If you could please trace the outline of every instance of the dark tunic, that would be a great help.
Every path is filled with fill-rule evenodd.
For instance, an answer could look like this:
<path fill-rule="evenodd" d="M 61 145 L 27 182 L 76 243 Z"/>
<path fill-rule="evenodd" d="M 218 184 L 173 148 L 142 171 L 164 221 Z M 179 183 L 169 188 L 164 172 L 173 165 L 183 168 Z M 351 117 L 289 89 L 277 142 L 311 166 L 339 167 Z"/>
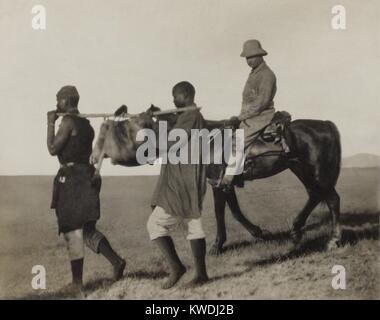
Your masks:
<path fill-rule="evenodd" d="M 182 164 L 184 163 L 172 164 L 161 164 L 161 170 L 159 179 L 151 202 L 152 206 L 160 205 L 169 215 L 185 218 L 198 218 L 201 216 L 202 204 L 207 187 L 206 182 L 206 165 L 202 164 Z M 183 112 L 179 115 L 176 123 L 173 129 L 178 128 L 184 129 L 188 134 L 189 139 L 190 137 L 191 129 L 200 129 L 205 128 L 205 122 L 199 110 Z M 189 156 L 191 153 L 191 144 L 188 140 L 187 147 Z"/>
<path fill-rule="evenodd" d="M 80 118 L 76 116 L 70 116 L 74 122 L 75 130 L 77 134 L 70 137 L 58 155 L 61 166 L 54 180 L 53 197 L 51 207 L 56 209 L 59 231 L 64 233 L 72 231 L 83 227 L 86 222 L 99 220 L 100 215 L 100 205 L 99 196 L 101 180 L 98 180 L 96 184 L 92 183 L 92 179 L 95 169 L 88 161 L 92 151 L 92 142 L 94 138 L 94 131 L 87 119 Z"/>

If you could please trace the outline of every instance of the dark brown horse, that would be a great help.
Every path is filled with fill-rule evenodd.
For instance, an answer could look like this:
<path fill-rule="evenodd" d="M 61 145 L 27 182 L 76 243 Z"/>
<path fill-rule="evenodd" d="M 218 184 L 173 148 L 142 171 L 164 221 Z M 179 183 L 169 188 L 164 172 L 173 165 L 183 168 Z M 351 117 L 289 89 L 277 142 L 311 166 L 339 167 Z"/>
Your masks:
<path fill-rule="evenodd" d="M 340 244 L 341 232 L 339 224 L 340 206 L 340 199 L 335 187 L 340 172 L 341 154 L 340 136 L 336 127 L 331 121 L 309 120 L 295 120 L 290 123 L 285 133 L 287 142 L 290 147 L 291 153 L 264 153 L 246 161 L 243 177 L 246 181 L 261 179 L 275 175 L 287 169 L 291 170 L 303 184 L 309 197 L 304 207 L 294 220 L 290 234 L 296 245 L 301 241 L 302 231 L 307 219 L 313 210 L 319 203 L 324 202 L 328 205 L 332 219 L 332 236 L 328 245 L 330 249 Z M 218 187 L 213 187 L 214 202 L 217 225 L 217 237 L 209 253 L 216 254 L 221 252 L 226 239 L 225 214 L 225 206 L 228 205 L 235 219 L 239 222 L 255 237 L 266 238 L 261 229 L 250 222 L 241 211 L 234 188 L 226 190 Z"/>
<path fill-rule="evenodd" d="M 288 169 L 292 171 L 304 185 L 309 197 L 304 207 L 295 218 L 290 234 L 295 243 L 299 243 L 302 236 L 302 230 L 308 217 L 316 206 L 322 202 L 326 203 L 330 211 L 332 219 L 332 235 L 328 245 L 329 249 L 340 244 L 341 234 L 339 223 L 340 207 L 340 199 L 335 187 L 340 172 L 341 154 L 340 136 L 336 126 L 331 121 L 309 120 L 295 120 L 290 123 L 285 132 L 286 140 L 291 149 L 290 153 L 277 152 L 273 153 L 269 152 L 249 158 L 245 164 L 243 179 L 247 181 L 269 177 Z M 137 131 L 142 128 L 153 128 L 155 123 L 150 115 L 152 111 L 152 107 L 147 113 L 142 113 L 136 117 L 122 122 L 106 121 L 102 126 L 91 160 L 95 163 L 104 157 L 110 157 L 113 163 L 128 166 L 138 165 L 135 160 L 137 146 L 135 140 Z M 225 207 L 227 203 L 235 219 L 254 237 L 265 238 L 264 232 L 257 226 L 253 224 L 245 217 L 240 208 L 234 187 L 226 189 L 213 185 L 214 204 L 217 226 L 217 234 L 215 242 L 210 251 L 211 255 L 220 253 L 226 240 Z M 224 169 L 224 165 L 209 164 L 207 172 L 208 178 L 213 179 L 220 175 L 220 171 Z M 206 121 L 209 129 L 220 127 L 224 121 Z M 171 116 L 159 117 L 160 120 L 175 121 L 175 117 Z"/>

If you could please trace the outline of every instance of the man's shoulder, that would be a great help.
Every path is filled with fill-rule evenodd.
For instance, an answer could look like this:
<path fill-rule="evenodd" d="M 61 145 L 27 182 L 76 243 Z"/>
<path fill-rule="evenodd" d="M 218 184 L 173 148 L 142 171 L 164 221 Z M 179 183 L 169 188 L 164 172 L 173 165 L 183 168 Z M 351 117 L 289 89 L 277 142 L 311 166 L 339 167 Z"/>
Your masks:
<path fill-rule="evenodd" d="M 194 110 L 192 110 L 186 111 L 181 113 L 177 119 L 177 126 L 181 127 L 182 126 L 188 127 L 189 125 L 192 126 L 198 127 L 198 123 L 202 122 L 204 118 L 203 117 L 198 108 Z"/>
<path fill-rule="evenodd" d="M 66 115 L 62 118 L 61 125 L 61 126 L 72 129 L 75 128 L 79 127 L 77 126 L 84 127 L 90 127 L 92 130 L 92 127 L 89 120 L 88 119 L 79 117 L 75 115 Z"/>
<path fill-rule="evenodd" d="M 65 115 L 64 117 L 63 115 L 61 122 L 61 126 L 69 127 L 73 127 L 75 123 L 74 116 L 70 115 Z"/>
<path fill-rule="evenodd" d="M 188 118 L 187 117 L 191 118 L 198 117 L 202 117 L 202 115 L 199 108 L 198 109 L 190 110 L 180 113 L 180 116 L 178 117 L 183 117 L 186 118 L 184 117 Z"/>
<path fill-rule="evenodd" d="M 261 71 L 262 76 L 265 77 L 272 78 L 276 78 L 275 74 L 269 66 L 265 63 Z"/>
<path fill-rule="evenodd" d="M 195 109 L 197 110 L 193 110 L 189 111 L 192 112 L 192 117 L 197 118 L 195 119 L 203 120 L 204 118 L 200 110 L 201 109 Z"/>

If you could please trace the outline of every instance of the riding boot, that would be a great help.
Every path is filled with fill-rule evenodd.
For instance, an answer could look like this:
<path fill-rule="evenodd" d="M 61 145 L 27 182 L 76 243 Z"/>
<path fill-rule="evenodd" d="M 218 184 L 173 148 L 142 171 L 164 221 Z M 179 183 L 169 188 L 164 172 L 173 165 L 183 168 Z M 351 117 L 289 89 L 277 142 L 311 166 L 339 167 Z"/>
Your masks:
<path fill-rule="evenodd" d="M 126 265 L 126 261 L 117 254 L 112 248 L 108 240 L 105 237 L 100 241 L 99 246 L 99 251 L 112 265 L 114 269 L 114 280 L 117 281 L 121 279 Z"/>
<path fill-rule="evenodd" d="M 197 239 L 193 240 L 190 240 L 190 243 L 193 255 L 195 267 L 195 273 L 194 277 L 187 286 L 195 286 L 200 285 L 208 281 L 209 280 L 206 269 L 205 257 L 206 255 L 206 243 L 205 239 Z"/>
<path fill-rule="evenodd" d="M 166 282 L 162 285 L 162 289 L 168 289 L 174 286 L 179 280 L 186 271 L 185 267 L 180 260 L 175 249 L 175 247 L 171 237 L 167 236 L 163 236 L 165 237 L 160 237 L 154 240 L 153 240 L 158 246 L 162 252 L 166 259 L 169 265 L 170 269 L 170 273 L 169 277 Z"/>

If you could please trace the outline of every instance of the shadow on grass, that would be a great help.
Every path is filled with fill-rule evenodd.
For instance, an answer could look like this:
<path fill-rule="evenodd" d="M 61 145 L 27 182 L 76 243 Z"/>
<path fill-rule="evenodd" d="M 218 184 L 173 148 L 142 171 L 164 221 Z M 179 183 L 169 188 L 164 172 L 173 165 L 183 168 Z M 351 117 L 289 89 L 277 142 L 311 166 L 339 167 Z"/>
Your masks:
<path fill-rule="evenodd" d="M 341 213 L 340 220 L 340 224 L 343 226 L 358 227 L 368 223 L 370 224 L 379 225 L 380 212 L 360 212 L 362 213 L 354 212 L 349 212 L 347 213 Z M 330 215 L 324 215 L 318 222 L 305 226 L 303 230 L 306 231 L 315 229 L 327 224 L 330 223 L 331 219 Z"/>
<path fill-rule="evenodd" d="M 50 300 L 73 299 L 78 299 L 78 297 L 72 292 L 65 287 L 60 289 L 53 292 L 49 292 L 37 294 L 31 294 L 24 297 L 21 299 L 30 300 Z M 137 271 L 126 273 L 120 281 L 124 280 L 128 278 L 137 279 L 148 279 L 153 280 L 163 278 L 169 275 L 164 271 L 155 271 L 137 270 Z M 84 293 L 85 295 L 94 291 L 101 289 L 107 290 L 109 288 L 116 282 L 109 278 L 100 278 L 98 279 L 92 280 L 84 285 Z"/>
<path fill-rule="evenodd" d="M 53 292 L 49 292 L 45 293 L 45 292 L 38 294 L 30 294 L 26 296 L 22 297 L 16 300 L 79 300 L 85 298 L 83 297 L 79 297 L 71 291 L 66 289 L 60 289 L 58 290 Z"/>
<path fill-rule="evenodd" d="M 231 272 L 221 275 L 213 277 L 210 277 L 210 279 L 208 283 L 211 283 L 220 280 L 224 280 L 238 277 L 244 274 L 247 271 L 243 270 L 245 271 L 235 272 Z"/>
<path fill-rule="evenodd" d="M 188 284 L 184 284 L 180 286 L 181 289 L 188 290 L 192 290 L 195 288 L 208 285 L 214 282 L 221 280 L 225 280 L 239 277 L 246 273 L 245 269 L 244 271 L 236 272 L 230 272 L 222 275 L 211 277 L 209 277 L 209 280 L 201 285 L 193 287 L 194 286 L 188 286 Z"/>
<path fill-rule="evenodd" d="M 340 222 L 342 230 L 342 236 L 341 243 L 342 245 L 349 244 L 354 244 L 363 239 L 379 239 L 379 226 L 380 212 L 364 212 L 360 213 L 350 212 L 341 214 Z M 245 240 L 228 244 L 224 246 L 221 253 L 237 250 L 244 248 L 251 247 L 258 243 L 267 242 L 276 242 L 279 244 L 287 242 L 291 240 L 289 231 L 280 231 L 266 234 L 263 239 Z M 316 241 L 317 246 L 312 244 L 307 245 L 307 241 L 297 249 L 300 251 L 319 247 L 324 250 L 329 239 L 329 236 L 325 235 L 311 241 Z M 329 216 L 323 216 L 320 221 L 308 225 L 303 228 L 303 232 L 316 230 L 327 224 L 329 224 L 331 220 Z M 292 254 L 298 254 L 296 252 Z"/>
<path fill-rule="evenodd" d="M 273 255 L 268 258 L 262 259 L 257 261 L 253 261 L 245 262 L 248 267 L 246 271 L 250 271 L 257 266 L 264 266 L 285 261 L 290 259 L 294 259 L 300 257 L 304 257 L 313 253 L 326 251 L 327 244 L 330 239 L 329 234 L 324 234 L 316 237 L 312 239 L 308 239 L 302 242 L 299 246 L 295 247 L 288 252 L 284 254 L 277 255 Z M 372 225 L 368 227 L 362 227 L 358 229 L 342 229 L 342 234 L 340 246 L 344 246 L 348 244 L 353 245 L 357 243 L 361 240 L 379 240 L 379 224 L 375 225 Z"/>
<path fill-rule="evenodd" d="M 169 275 L 167 272 L 163 271 L 155 271 L 137 270 L 139 271 L 131 272 L 126 274 L 126 277 L 130 278 L 143 279 L 150 279 L 154 280 L 158 279 L 163 278 Z"/>
<path fill-rule="evenodd" d="M 59 289 L 55 291 L 49 292 L 43 292 L 34 294 L 30 294 L 19 299 L 32 300 L 57 300 L 74 299 L 76 300 L 80 299 L 84 299 L 87 294 L 98 289 L 107 289 L 115 282 L 111 279 L 107 278 L 100 278 L 95 280 L 90 281 L 84 285 L 83 294 L 78 294 L 73 291 L 69 284 L 66 286 Z"/>
<path fill-rule="evenodd" d="M 111 279 L 107 278 L 101 278 L 93 280 L 87 282 L 84 286 L 85 293 L 87 291 L 95 291 L 95 290 L 108 288 L 114 283 L 116 282 Z M 122 280 L 124 277 L 121 279 Z"/>

